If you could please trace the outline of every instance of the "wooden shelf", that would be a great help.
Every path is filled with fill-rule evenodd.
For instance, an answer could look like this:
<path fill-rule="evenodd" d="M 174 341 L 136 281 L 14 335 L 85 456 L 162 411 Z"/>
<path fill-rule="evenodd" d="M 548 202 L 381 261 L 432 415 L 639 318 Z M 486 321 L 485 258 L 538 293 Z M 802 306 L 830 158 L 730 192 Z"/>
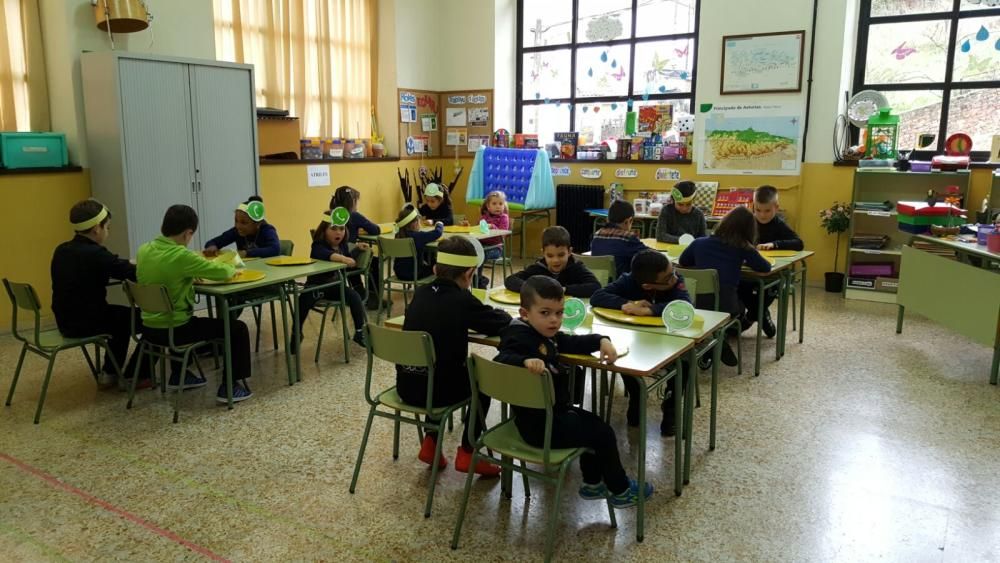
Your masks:
<path fill-rule="evenodd" d="M 341 164 L 365 162 L 399 162 L 399 157 L 390 156 L 378 158 L 373 157 L 344 159 L 270 159 L 260 158 L 260 165 L 287 165 L 332 164 Z"/>
<path fill-rule="evenodd" d="M 902 252 L 898 249 L 869 249 L 853 248 L 853 247 L 848 250 L 853 253 L 867 254 L 880 255 L 885 255 L 900 256 Z"/>

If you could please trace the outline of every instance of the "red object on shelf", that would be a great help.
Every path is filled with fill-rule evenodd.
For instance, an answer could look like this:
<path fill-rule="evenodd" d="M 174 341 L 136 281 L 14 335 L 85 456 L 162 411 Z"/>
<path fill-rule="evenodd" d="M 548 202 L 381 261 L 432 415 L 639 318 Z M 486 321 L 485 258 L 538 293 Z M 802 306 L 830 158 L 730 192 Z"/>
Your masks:
<path fill-rule="evenodd" d="M 950 204 L 941 203 L 931 206 L 925 202 L 907 201 L 909 202 L 899 201 L 897 204 L 897 210 L 899 214 L 913 216 L 944 216 L 949 215 L 960 216 L 966 211 Z"/>

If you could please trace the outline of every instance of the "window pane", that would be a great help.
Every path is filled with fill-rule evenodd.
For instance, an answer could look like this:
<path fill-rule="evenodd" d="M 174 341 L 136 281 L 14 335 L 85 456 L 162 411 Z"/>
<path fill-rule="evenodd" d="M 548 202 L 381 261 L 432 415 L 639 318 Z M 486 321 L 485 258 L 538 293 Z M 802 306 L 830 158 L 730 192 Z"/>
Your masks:
<path fill-rule="evenodd" d="M 576 129 L 580 134 L 580 142 L 584 144 L 599 144 L 603 141 L 614 141 L 624 135 L 624 122 L 627 105 L 624 99 L 622 101 L 601 103 L 580 104 L 576 105 Z M 615 150 L 614 142 L 609 142 L 611 149 Z"/>
<path fill-rule="evenodd" d="M 636 68 L 635 91 L 637 95 L 651 95 L 669 93 L 685 93 L 691 91 L 694 54 L 693 40 L 684 40 L 640 43 L 636 44 L 635 62 Z"/>
<path fill-rule="evenodd" d="M 904 15 L 937 12 L 949 12 L 953 9 L 953 4 L 952 0 L 872 0 L 871 11 L 871 16 L 875 17 L 880 16 L 885 16 Z"/>
<path fill-rule="evenodd" d="M 953 81 L 975 81 L 996 80 L 1000 79 L 1000 17 L 989 17 L 987 18 L 970 18 L 960 20 L 957 35 L 957 42 L 953 67 Z"/>
<path fill-rule="evenodd" d="M 566 98 L 570 96 L 570 82 L 569 78 L 570 54 L 569 50 L 560 50 L 523 54 L 523 100 L 542 100 L 554 98 Z"/>
<path fill-rule="evenodd" d="M 883 92 L 888 101 L 893 113 L 900 116 L 898 148 L 906 150 L 912 149 L 916 146 L 918 135 L 928 133 L 937 136 L 939 131 L 941 116 L 942 92 L 937 90 L 924 90 L 922 91 L 893 91 Z M 929 150 L 937 150 L 937 138 L 931 146 Z"/>
<path fill-rule="evenodd" d="M 555 104 L 526 105 L 522 106 L 522 133 L 538 133 L 539 146 L 543 148 L 545 144 L 553 142 L 553 133 L 558 132 L 565 132 L 570 131 L 570 104 Z"/>
<path fill-rule="evenodd" d="M 960 10 L 964 12 L 996 8 L 1000 6 L 995 0 L 962 0 L 960 6 Z"/>
<path fill-rule="evenodd" d="M 626 96 L 628 92 L 629 52 L 629 46 L 624 45 L 609 47 L 588 47 L 578 49 L 576 64 L 576 96 L 583 97 L 608 96 Z"/>
<path fill-rule="evenodd" d="M 1000 132 L 1000 113 L 996 112 L 1000 104 L 1000 89 L 971 89 L 969 90 L 953 90 L 951 94 L 947 131 L 949 135 L 958 132 L 966 133 L 972 138 L 974 151 L 991 151 L 992 136 Z"/>
<path fill-rule="evenodd" d="M 583 43 L 606 41 L 631 37 L 631 0 L 579 0 L 579 18 L 577 32 L 577 43 Z"/>
<path fill-rule="evenodd" d="M 870 84 L 886 84 L 932 82 L 944 82 L 950 26 L 950 21 L 929 21 L 871 25 L 869 29 L 865 76 L 865 83 Z"/>
<path fill-rule="evenodd" d="M 524 12 L 523 29 L 523 47 L 531 47 L 571 43 L 572 37 L 572 0 L 524 0 L 523 5 Z"/>
<path fill-rule="evenodd" d="M 636 37 L 642 37 L 687 33 L 693 32 L 697 0 L 647 0 L 639 3 L 637 14 L 636 31 Z"/>

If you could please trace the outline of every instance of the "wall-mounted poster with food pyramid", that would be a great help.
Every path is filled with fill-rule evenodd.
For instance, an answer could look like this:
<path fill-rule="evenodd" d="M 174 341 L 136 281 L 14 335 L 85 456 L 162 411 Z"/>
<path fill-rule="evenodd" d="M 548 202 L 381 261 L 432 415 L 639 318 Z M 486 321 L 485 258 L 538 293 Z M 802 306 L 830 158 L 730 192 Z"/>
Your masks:
<path fill-rule="evenodd" d="M 505 194 L 509 209 L 520 210 L 546 209 L 555 207 L 555 189 L 552 177 L 550 163 L 547 153 L 541 149 L 522 149 L 483 147 L 477 151 L 473 164 L 465 200 L 470 203 L 481 204 L 485 195 L 493 191 L 500 191 Z"/>

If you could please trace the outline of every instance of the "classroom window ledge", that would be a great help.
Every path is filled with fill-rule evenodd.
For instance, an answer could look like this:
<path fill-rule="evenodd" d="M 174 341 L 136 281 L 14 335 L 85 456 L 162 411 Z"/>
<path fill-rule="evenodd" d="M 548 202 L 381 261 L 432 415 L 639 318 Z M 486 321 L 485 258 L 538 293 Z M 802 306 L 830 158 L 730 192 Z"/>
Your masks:
<path fill-rule="evenodd" d="M 1000 169 L 1000 163 L 994 162 L 974 161 L 970 163 L 970 169 Z M 837 161 L 833 162 L 833 166 L 852 167 L 858 167 L 858 160 L 845 160 L 843 161 Z"/>

